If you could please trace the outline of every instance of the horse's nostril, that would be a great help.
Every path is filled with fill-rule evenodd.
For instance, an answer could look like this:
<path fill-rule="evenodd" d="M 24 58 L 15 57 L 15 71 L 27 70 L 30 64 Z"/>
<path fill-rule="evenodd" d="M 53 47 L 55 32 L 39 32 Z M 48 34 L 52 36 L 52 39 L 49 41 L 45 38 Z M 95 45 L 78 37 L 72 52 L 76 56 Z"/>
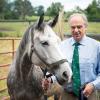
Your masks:
<path fill-rule="evenodd" d="M 67 71 L 65 71 L 64 73 L 63 71 L 63 76 L 67 78 L 68 78 L 67 73 Z"/>

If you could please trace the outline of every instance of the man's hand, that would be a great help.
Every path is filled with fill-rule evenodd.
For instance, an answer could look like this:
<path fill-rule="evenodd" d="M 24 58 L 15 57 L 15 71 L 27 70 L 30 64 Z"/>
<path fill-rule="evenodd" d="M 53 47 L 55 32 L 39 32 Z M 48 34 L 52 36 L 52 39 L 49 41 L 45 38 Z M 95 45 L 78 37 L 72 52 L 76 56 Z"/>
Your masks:
<path fill-rule="evenodd" d="M 94 87 L 93 84 L 89 83 L 87 85 L 86 83 L 85 89 L 83 91 L 84 96 L 89 97 L 92 93 L 94 91 Z"/>

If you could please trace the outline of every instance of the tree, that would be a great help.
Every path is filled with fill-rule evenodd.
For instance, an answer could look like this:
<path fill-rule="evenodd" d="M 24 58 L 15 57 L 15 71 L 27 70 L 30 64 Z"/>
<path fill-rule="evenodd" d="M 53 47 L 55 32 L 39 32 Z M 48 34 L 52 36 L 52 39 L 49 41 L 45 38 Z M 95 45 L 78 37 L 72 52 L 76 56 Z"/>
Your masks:
<path fill-rule="evenodd" d="M 30 2 L 31 1 L 25 0 L 24 0 L 23 5 L 24 9 L 24 13 L 25 17 L 26 15 L 30 16 L 33 15 L 34 11 L 32 6 Z"/>
<path fill-rule="evenodd" d="M 44 13 L 44 7 L 41 5 L 37 7 L 35 7 L 35 15 L 38 15 L 39 16 Z"/>
<path fill-rule="evenodd" d="M 100 10 L 100 0 L 98 0 L 97 3 L 97 9 L 100 17 L 100 12 L 99 14 Z"/>
<path fill-rule="evenodd" d="M 14 11 L 13 10 L 14 6 L 13 2 L 8 3 L 5 7 L 5 12 L 4 10 L 5 15 L 4 13 L 4 19 L 18 19 L 18 17 Z"/>
<path fill-rule="evenodd" d="M 74 12 L 81 13 L 85 13 L 84 10 L 82 10 L 78 5 L 77 7 L 76 5 L 75 10 L 72 11 Z"/>
<path fill-rule="evenodd" d="M 4 19 L 4 13 L 5 7 L 7 3 L 7 0 L 0 0 L 0 19 Z"/>
<path fill-rule="evenodd" d="M 54 16 L 59 13 L 59 12 L 63 7 L 60 2 L 56 2 L 58 3 L 52 3 L 50 7 L 47 8 L 46 14 L 50 16 Z"/>
<path fill-rule="evenodd" d="M 30 15 L 28 16 L 32 15 L 33 11 L 34 13 L 33 8 L 29 0 L 15 0 L 14 5 L 14 11 L 16 14 L 17 15 L 18 15 L 20 19 L 25 19 L 25 16 L 28 15 Z"/>
<path fill-rule="evenodd" d="M 100 19 L 100 12 L 99 14 L 100 10 L 98 7 L 100 6 L 98 6 L 98 2 L 95 0 L 93 0 L 92 4 L 89 5 L 86 9 L 86 10 L 88 17 L 89 20 L 95 21 L 99 19 Z"/>
<path fill-rule="evenodd" d="M 100 0 L 97 1 L 98 8 L 100 8 Z"/>
<path fill-rule="evenodd" d="M 24 13 L 23 0 L 15 0 L 14 3 L 14 9 L 13 10 L 19 18 L 24 19 Z"/>

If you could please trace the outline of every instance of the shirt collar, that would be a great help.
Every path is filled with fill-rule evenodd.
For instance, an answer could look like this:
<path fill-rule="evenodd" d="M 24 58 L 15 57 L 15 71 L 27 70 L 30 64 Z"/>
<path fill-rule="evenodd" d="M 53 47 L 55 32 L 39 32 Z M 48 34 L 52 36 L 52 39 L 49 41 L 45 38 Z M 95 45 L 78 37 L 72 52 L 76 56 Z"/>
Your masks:
<path fill-rule="evenodd" d="M 79 43 L 84 46 L 86 41 L 86 35 L 84 35 L 82 39 Z M 75 43 L 76 42 L 72 36 L 71 43 L 72 47 Z"/>

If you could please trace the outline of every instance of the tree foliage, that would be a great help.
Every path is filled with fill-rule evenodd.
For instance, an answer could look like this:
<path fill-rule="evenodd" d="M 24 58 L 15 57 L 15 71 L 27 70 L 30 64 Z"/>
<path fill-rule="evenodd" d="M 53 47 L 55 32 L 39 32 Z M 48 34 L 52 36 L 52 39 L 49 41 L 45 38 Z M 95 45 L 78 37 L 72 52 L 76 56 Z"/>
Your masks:
<path fill-rule="evenodd" d="M 41 5 L 37 7 L 35 7 L 34 12 L 35 10 L 35 15 L 39 16 L 44 13 L 44 7 Z"/>
<path fill-rule="evenodd" d="M 5 19 L 25 19 L 25 16 L 29 15 L 27 16 L 32 16 L 34 12 L 33 6 L 31 4 L 29 0 L 16 0 L 12 2 L 3 2 L 7 0 L 0 0 L 0 11 L 1 9 L 0 14 L 2 14 L 3 12 L 4 18 Z"/>
<path fill-rule="evenodd" d="M 14 5 L 14 12 L 18 15 L 20 19 L 25 19 L 25 16 L 27 15 L 31 16 L 29 15 L 32 15 L 33 11 L 33 8 L 31 4 L 28 0 L 23 0 L 25 1 L 21 0 L 15 0 Z"/>
<path fill-rule="evenodd" d="M 64 7 L 60 4 L 62 3 L 56 2 L 58 3 L 52 3 L 50 7 L 47 8 L 46 14 L 50 16 L 54 16 L 59 13 L 59 11 Z"/>
<path fill-rule="evenodd" d="M 11 0 L 0 0 L 0 19 L 24 19 L 27 17 L 25 16 L 39 15 L 37 16 L 41 15 L 44 11 L 46 15 L 49 16 L 54 16 L 59 13 L 59 12 L 63 7 L 63 5 L 59 2 L 53 3 L 48 7 L 46 11 L 45 11 L 43 6 L 42 5 L 35 7 L 32 6 L 30 1 L 28 0 L 15 0 L 12 2 L 9 1 Z M 69 18 L 67 17 L 74 12 L 80 12 L 84 13 L 89 17 L 87 18 L 91 21 L 100 21 L 100 0 L 93 0 L 91 4 L 84 10 L 80 9 L 80 7 L 78 6 L 72 11 L 69 12 L 65 12 L 65 18 Z"/>
<path fill-rule="evenodd" d="M 96 1 L 97 0 L 93 0 L 93 2 L 86 8 L 86 12 L 89 20 L 92 21 L 90 20 L 95 21 L 96 21 L 100 20 L 100 0 Z"/>
<path fill-rule="evenodd" d="M 3 19 L 4 19 L 5 8 L 7 4 L 7 0 L 0 0 L 0 18 Z"/>

